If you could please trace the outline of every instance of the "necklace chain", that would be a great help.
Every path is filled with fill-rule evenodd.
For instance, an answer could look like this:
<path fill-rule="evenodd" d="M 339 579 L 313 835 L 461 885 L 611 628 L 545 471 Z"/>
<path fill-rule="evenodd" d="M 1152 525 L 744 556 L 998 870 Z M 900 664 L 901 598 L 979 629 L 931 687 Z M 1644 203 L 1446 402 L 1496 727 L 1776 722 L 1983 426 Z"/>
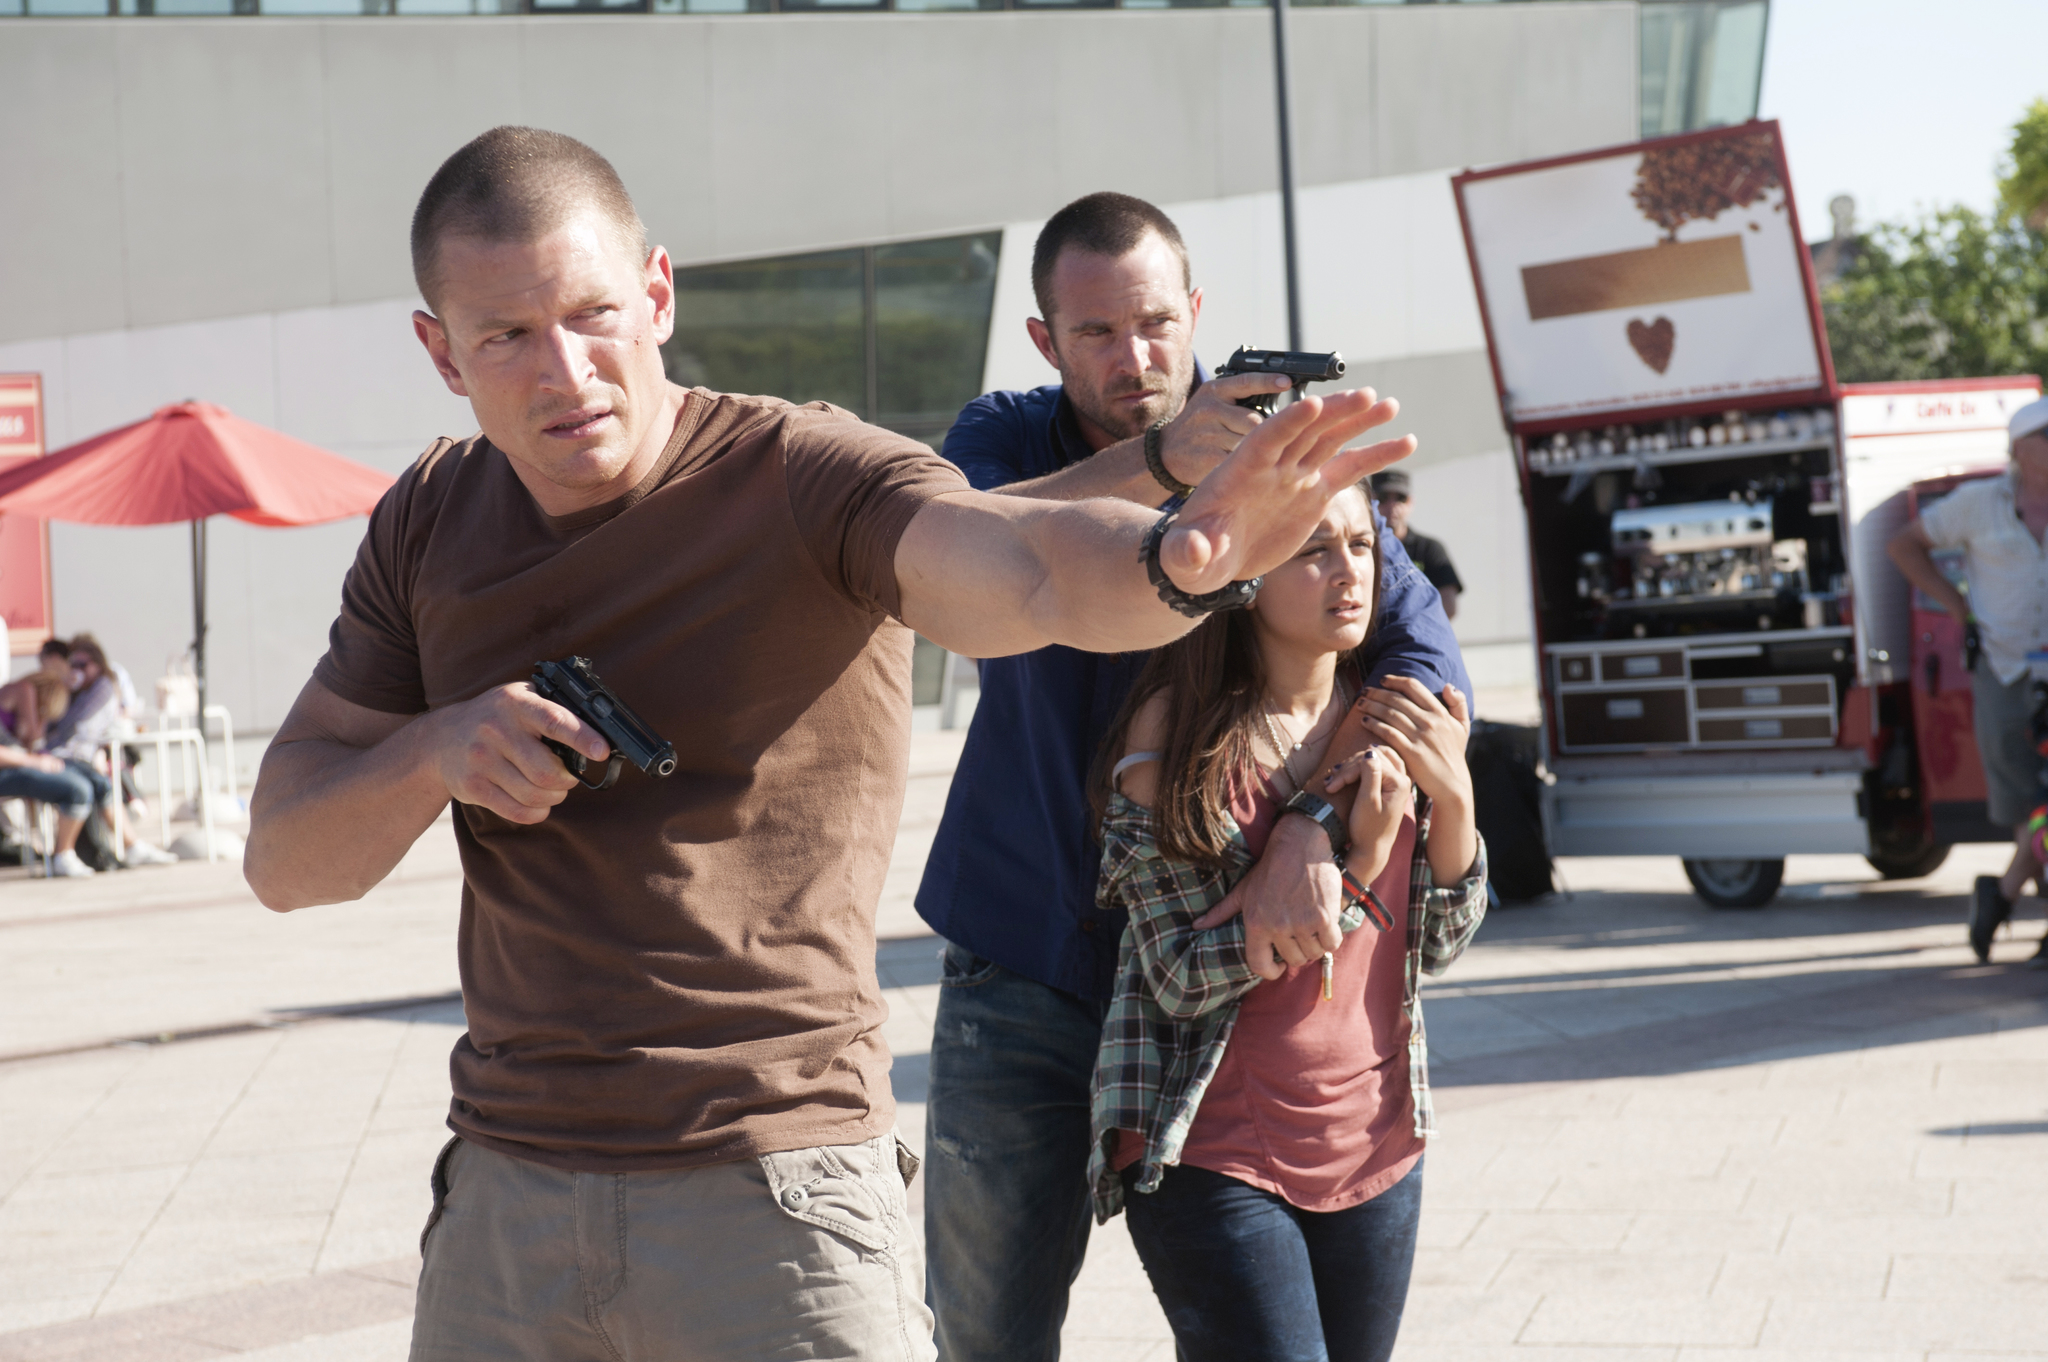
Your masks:
<path fill-rule="evenodd" d="M 1275 717 L 1262 698 L 1259 708 L 1259 715 L 1268 740 L 1281 761 L 1281 767 L 1291 787 L 1300 788 L 1300 782 L 1292 768 L 1293 758 L 1301 752 L 1308 740 L 1329 712 L 1329 702 L 1326 702 L 1323 712 L 1311 725 L 1301 741 L 1294 742 L 1290 748 L 1286 741 Z M 1333 687 L 1332 700 L 1344 699 L 1347 691 L 1340 676 Z"/>

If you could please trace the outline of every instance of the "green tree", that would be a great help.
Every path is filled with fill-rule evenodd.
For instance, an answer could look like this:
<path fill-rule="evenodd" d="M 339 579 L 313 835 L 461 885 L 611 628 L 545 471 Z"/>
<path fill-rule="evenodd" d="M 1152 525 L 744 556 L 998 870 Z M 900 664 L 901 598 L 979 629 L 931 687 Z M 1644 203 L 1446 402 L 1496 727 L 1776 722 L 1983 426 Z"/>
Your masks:
<path fill-rule="evenodd" d="M 1823 293 L 1824 312 L 1837 375 L 1842 381 L 1860 382 L 2048 373 L 2048 240 L 2014 216 L 1989 218 L 1957 205 L 1929 213 L 1916 222 L 1880 225 L 1857 240 L 1852 262 Z"/>
<path fill-rule="evenodd" d="M 2048 227 L 2048 99 L 2035 101 L 2015 127 L 2005 173 L 1999 180 L 2000 206 L 2006 215 L 2020 219 L 2036 231 Z"/>
<path fill-rule="evenodd" d="M 2048 373 L 2048 197 L 2048 100 L 2037 100 L 2015 126 L 1997 210 L 1989 217 L 1962 205 L 1939 209 L 1908 222 L 1880 224 L 1852 242 L 1842 273 L 1822 290 L 1823 311 L 1837 375 L 1843 381 L 1860 382 Z"/>

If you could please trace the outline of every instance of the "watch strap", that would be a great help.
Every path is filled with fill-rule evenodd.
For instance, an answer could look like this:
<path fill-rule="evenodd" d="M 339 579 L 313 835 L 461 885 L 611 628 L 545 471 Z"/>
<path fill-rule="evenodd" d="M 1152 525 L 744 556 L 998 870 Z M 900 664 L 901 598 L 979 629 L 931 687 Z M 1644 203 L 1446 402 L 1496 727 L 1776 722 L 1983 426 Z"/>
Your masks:
<path fill-rule="evenodd" d="M 1329 839 L 1333 855 L 1341 857 L 1348 844 L 1348 828 L 1333 806 L 1318 796 L 1305 789 L 1298 789 L 1282 804 L 1282 811 L 1302 814 L 1321 826 Z"/>
<path fill-rule="evenodd" d="M 1177 479 L 1168 471 L 1163 461 L 1163 433 L 1166 423 L 1162 421 L 1147 428 L 1143 437 L 1143 449 L 1146 466 L 1156 481 L 1170 493 L 1178 497 L 1184 497 L 1193 492 L 1193 486 Z"/>
<path fill-rule="evenodd" d="M 1262 584 L 1262 577 L 1234 581 L 1216 590 L 1198 595 L 1183 591 L 1166 575 L 1159 561 L 1160 546 L 1167 531 L 1178 517 L 1177 508 L 1161 516 L 1148 532 L 1141 546 L 1141 558 L 1150 580 L 1162 602 L 1185 617 L 1200 618 L 1220 610 L 1243 608 L 1255 599 Z"/>

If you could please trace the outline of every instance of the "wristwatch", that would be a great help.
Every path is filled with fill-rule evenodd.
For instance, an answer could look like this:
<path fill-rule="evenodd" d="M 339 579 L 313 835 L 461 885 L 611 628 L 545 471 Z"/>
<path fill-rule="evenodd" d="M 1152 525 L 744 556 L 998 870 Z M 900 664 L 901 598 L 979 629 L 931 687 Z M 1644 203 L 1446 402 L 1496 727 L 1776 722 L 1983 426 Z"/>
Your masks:
<path fill-rule="evenodd" d="M 1149 530 L 1141 546 L 1141 560 L 1160 599 L 1173 610 L 1186 616 L 1198 619 L 1217 611 L 1245 607 L 1255 599 L 1262 585 L 1262 577 L 1233 581 L 1218 589 L 1197 595 L 1183 591 L 1167 576 L 1159 560 L 1160 547 L 1166 532 L 1177 519 L 1178 508 L 1164 514 Z"/>
<path fill-rule="evenodd" d="M 1162 421 L 1147 428 L 1143 438 L 1143 447 L 1146 466 L 1154 478 L 1170 493 L 1177 497 L 1185 497 L 1194 491 L 1193 486 L 1180 481 L 1167 470 L 1163 461 L 1162 447 L 1163 432 L 1166 422 Z"/>
<path fill-rule="evenodd" d="M 1299 813 L 1311 819 L 1322 827 L 1329 839 L 1333 856 L 1341 857 L 1348 845 L 1348 828 L 1333 806 L 1326 801 L 1305 789 L 1297 789 L 1281 806 L 1282 813 Z"/>

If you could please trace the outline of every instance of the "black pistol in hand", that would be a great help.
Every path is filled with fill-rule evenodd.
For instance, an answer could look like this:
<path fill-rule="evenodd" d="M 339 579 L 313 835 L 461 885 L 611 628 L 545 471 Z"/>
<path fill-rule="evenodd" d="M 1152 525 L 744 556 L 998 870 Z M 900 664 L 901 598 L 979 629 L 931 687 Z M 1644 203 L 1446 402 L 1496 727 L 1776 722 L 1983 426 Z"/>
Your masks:
<path fill-rule="evenodd" d="M 602 780 L 593 782 L 585 775 L 590 759 L 563 744 L 543 739 L 562 759 L 566 768 L 588 788 L 603 790 L 614 784 L 626 759 L 653 777 L 667 777 L 677 767 L 673 746 L 659 737 L 608 688 L 585 657 L 573 656 L 559 662 L 538 662 L 529 681 L 530 688 L 543 698 L 566 709 L 600 733 L 613 748 Z"/>
<path fill-rule="evenodd" d="M 1330 382 L 1342 377 L 1346 371 L 1346 363 L 1339 352 L 1319 353 L 1253 349 L 1241 346 L 1214 374 L 1218 378 L 1247 373 L 1270 373 L 1287 375 L 1292 381 L 1292 391 L 1300 392 L 1310 382 Z M 1237 405 L 1271 416 L 1276 408 L 1279 393 L 1265 393 L 1237 400 Z"/>

